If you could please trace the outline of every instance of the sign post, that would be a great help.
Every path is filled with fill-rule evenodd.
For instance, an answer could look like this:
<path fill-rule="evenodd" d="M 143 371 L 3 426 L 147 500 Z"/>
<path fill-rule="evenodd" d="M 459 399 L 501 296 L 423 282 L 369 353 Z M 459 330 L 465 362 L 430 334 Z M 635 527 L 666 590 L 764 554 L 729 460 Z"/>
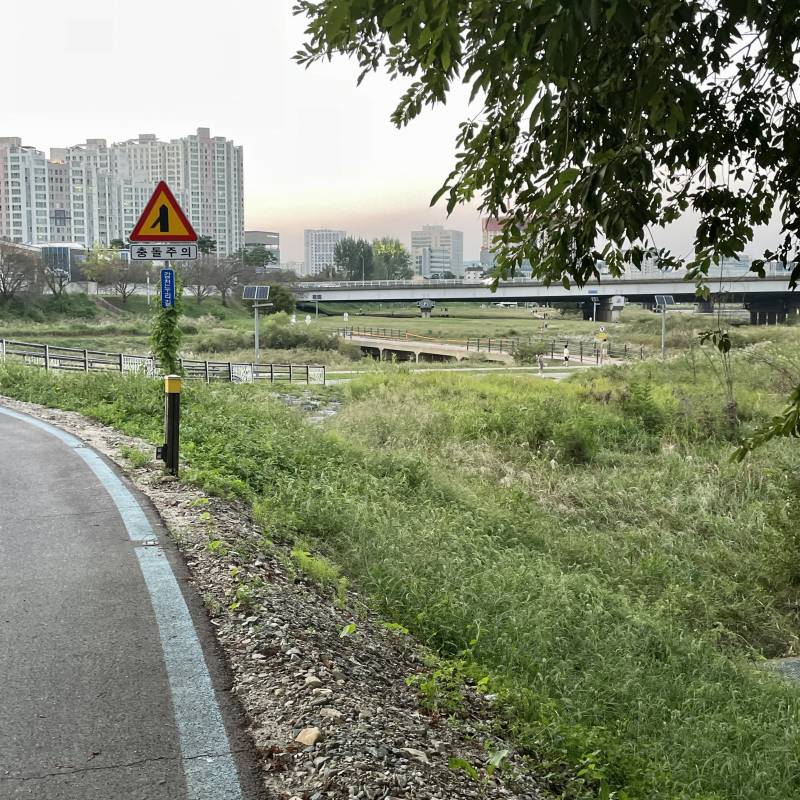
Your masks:
<path fill-rule="evenodd" d="M 166 260 L 166 268 L 161 271 L 161 308 L 153 330 L 153 348 L 160 361 L 162 369 L 168 372 L 178 371 L 178 355 L 175 343 L 177 335 L 176 292 L 176 277 L 170 262 L 197 258 L 197 235 L 169 187 L 164 181 L 159 181 L 143 210 L 130 235 L 130 259 L 135 260 Z"/>
<path fill-rule="evenodd" d="M 169 473 L 177 477 L 179 472 L 179 440 L 181 379 L 179 375 L 168 375 L 164 377 L 165 391 L 165 442 L 163 446 L 157 448 L 157 457 L 163 460 Z"/>

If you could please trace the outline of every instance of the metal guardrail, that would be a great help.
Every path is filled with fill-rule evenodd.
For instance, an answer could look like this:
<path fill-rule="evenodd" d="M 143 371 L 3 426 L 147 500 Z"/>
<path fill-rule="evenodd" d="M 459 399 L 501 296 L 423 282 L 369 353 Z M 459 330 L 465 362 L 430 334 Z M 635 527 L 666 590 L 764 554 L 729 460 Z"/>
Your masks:
<path fill-rule="evenodd" d="M 424 290 L 430 288 L 443 288 L 457 286 L 487 286 L 494 281 L 488 277 L 468 281 L 463 278 L 411 280 L 407 279 L 383 280 L 360 280 L 297 281 L 291 284 L 301 291 L 313 291 L 317 289 L 352 288 L 418 288 Z M 644 280 L 657 282 L 685 278 L 687 274 L 686 268 L 672 270 L 643 272 L 632 270 L 617 278 L 606 272 L 601 272 L 601 281 L 623 284 L 627 282 L 638 283 Z M 742 278 L 755 277 L 755 273 L 741 266 L 725 265 L 722 269 L 717 265 L 712 265 L 708 274 L 708 281 L 721 278 L 734 281 Z M 766 276 L 783 278 L 788 277 L 794 267 L 794 261 L 785 265 L 775 260 L 765 263 Z M 532 276 L 519 275 L 499 280 L 499 286 L 527 285 L 544 287 L 548 285 L 543 281 Z"/>
<path fill-rule="evenodd" d="M 4 339 L 0 339 L 0 361 L 12 360 L 47 370 L 59 370 L 73 372 L 101 372 L 138 373 L 157 378 L 162 372 L 155 357 L 72 348 Z M 208 383 L 215 381 L 238 383 L 250 383 L 259 381 L 301 383 L 326 385 L 326 369 L 325 365 L 291 364 L 264 364 L 203 360 L 179 359 L 184 378 L 202 380 Z"/>
<path fill-rule="evenodd" d="M 565 346 L 569 348 L 571 357 L 581 363 L 586 361 L 599 363 L 601 357 L 620 359 L 645 358 L 645 348 L 624 343 L 620 345 L 607 342 L 603 344 L 593 339 L 546 337 L 473 337 L 460 341 L 420 336 L 411 332 L 398 329 L 369 327 L 353 327 L 334 330 L 336 335 L 346 339 L 355 336 L 359 337 L 401 340 L 409 343 L 426 341 L 432 344 L 447 345 L 457 345 L 468 351 L 479 353 L 501 353 L 512 354 L 520 346 L 537 346 L 552 359 L 561 358 Z"/>

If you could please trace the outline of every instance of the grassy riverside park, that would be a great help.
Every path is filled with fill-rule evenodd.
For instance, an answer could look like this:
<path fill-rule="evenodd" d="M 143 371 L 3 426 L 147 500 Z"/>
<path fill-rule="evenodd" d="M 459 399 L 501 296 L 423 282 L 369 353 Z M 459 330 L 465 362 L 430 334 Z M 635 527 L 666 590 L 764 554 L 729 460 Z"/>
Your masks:
<path fill-rule="evenodd" d="M 601 324 L 582 320 L 576 311 L 547 310 L 546 330 L 541 309 L 509 308 L 482 308 L 472 303 L 449 304 L 447 318 L 438 307 L 432 319 L 422 319 L 417 308 L 399 305 L 367 304 L 364 315 L 352 307 L 328 306 L 327 311 L 337 310 L 336 315 L 313 317 L 308 329 L 304 323 L 306 310 L 298 310 L 296 331 L 305 331 L 310 338 L 303 346 L 281 335 L 286 326 L 280 325 L 272 338 L 269 317 L 262 318 L 262 361 L 323 364 L 336 371 L 367 367 L 370 359 L 362 359 L 358 351 L 343 342 L 338 345 L 329 338 L 343 326 L 407 331 L 416 336 L 464 341 L 469 337 L 494 338 L 531 337 L 535 339 L 570 338 L 592 341 Z M 38 303 L 0 304 L 0 338 L 141 355 L 149 350 L 149 326 L 156 300 L 149 310 L 144 296 L 134 295 L 123 305 L 118 297 L 104 296 L 104 301 L 120 309 L 116 314 L 90 296 L 72 295 L 59 300 L 40 298 Z M 250 361 L 253 357 L 253 319 L 251 310 L 233 298 L 225 308 L 216 296 L 207 297 L 199 304 L 189 295 L 184 304 L 182 353 L 187 357 L 226 361 Z M 612 346 L 629 345 L 632 353 L 642 346 L 650 353 L 660 350 L 661 316 L 633 306 L 626 308 L 619 323 L 604 323 Z M 697 345 L 697 331 L 716 326 L 716 317 L 691 313 L 687 310 L 669 313 L 666 342 L 668 350 L 686 349 Z M 795 342 L 797 329 L 791 326 L 773 328 L 742 326 L 732 328 L 732 337 L 737 346 L 765 341 Z M 341 314 L 348 308 L 349 319 L 345 322 Z M 476 353 L 475 364 L 483 361 Z"/>
<path fill-rule="evenodd" d="M 508 728 L 559 797 L 652 800 L 783 800 L 800 795 L 800 689 L 756 667 L 761 660 L 800 651 L 800 452 L 796 441 L 772 442 L 736 465 L 729 458 L 737 438 L 779 410 L 800 371 L 800 326 L 734 329 L 733 377 L 740 422 L 735 430 L 725 415 L 717 352 L 695 347 L 676 350 L 709 323 L 676 313 L 669 318 L 674 357 L 578 373 L 559 385 L 512 375 L 414 374 L 391 364 L 320 393 L 341 399 L 341 410 L 322 425 L 313 425 L 264 386 L 186 384 L 182 431 L 183 477 L 212 493 L 245 499 L 264 526 L 264 539 L 250 544 L 251 558 L 275 543 L 297 543 L 328 559 L 390 619 L 409 628 L 450 661 L 433 677 L 433 700 L 457 716 L 457 678 L 488 679 Z M 155 443 L 162 438 L 163 392 L 159 381 L 103 374 L 71 375 L 8 364 L 0 367 L 0 394 L 77 411 Z M 32 341 L 139 341 L 122 317 L 92 325 L 41 322 L 26 336 Z M 661 324 L 656 315 L 630 309 L 623 339 L 655 341 Z M 216 330 L 247 333 L 248 314 L 235 308 Z M 0 336 L 28 325 L 0 319 Z M 202 317 L 195 337 L 214 335 Z M 526 320 L 503 318 L 503 326 L 521 328 Z"/>

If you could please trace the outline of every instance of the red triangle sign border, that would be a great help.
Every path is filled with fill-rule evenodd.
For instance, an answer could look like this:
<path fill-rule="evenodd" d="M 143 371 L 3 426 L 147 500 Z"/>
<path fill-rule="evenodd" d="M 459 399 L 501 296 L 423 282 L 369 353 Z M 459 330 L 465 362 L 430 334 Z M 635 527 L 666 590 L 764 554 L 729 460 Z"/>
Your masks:
<path fill-rule="evenodd" d="M 176 241 L 193 242 L 197 240 L 197 235 L 167 184 L 162 180 L 157 185 L 151 197 L 140 216 L 129 237 L 131 242 L 169 242 Z M 157 234 L 145 233 L 141 230 L 161 194 L 163 194 L 187 232 L 186 234 Z"/>

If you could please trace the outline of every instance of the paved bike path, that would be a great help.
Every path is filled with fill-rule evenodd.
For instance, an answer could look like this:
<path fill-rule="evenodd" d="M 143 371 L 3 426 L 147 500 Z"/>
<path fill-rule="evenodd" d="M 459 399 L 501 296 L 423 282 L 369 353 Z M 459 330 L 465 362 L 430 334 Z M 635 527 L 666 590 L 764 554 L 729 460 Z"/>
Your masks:
<path fill-rule="evenodd" d="M 227 679 L 202 607 L 187 583 L 185 571 L 154 512 L 132 486 L 96 453 L 70 434 L 0 406 L 0 798 L 49 800 L 247 800 L 262 796 L 236 707 L 225 690 Z"/>

